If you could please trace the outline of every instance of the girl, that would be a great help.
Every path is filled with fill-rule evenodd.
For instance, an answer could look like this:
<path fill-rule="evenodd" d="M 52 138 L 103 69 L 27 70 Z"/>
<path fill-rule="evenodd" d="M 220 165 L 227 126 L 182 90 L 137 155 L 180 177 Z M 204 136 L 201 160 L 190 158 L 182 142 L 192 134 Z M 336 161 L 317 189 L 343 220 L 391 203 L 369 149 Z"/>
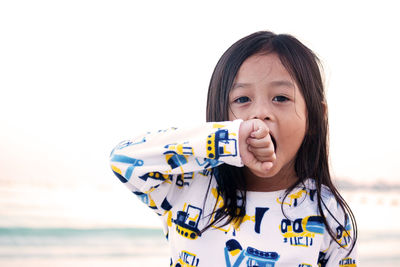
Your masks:
<path fill-rule="evenodd" d="M 135 194 L 161 217 L 170 248 L 172 266 L 356 266 L 356 249 L 357 229 L 352 212 L 333 184 L 329 172 L 327 135 L 328 129 L 327 110 L 318 59 L 311 50 L 290 35 L 278 35 L 265 31 L 251 34 L 232 45 L 219 60 L 212 76 L 208 93 L 207 112 L 207 123 L 189 129 L 173 128 L 150 133 L 119 144 L 111 153 L 111 166 L 117 177 Z"/>

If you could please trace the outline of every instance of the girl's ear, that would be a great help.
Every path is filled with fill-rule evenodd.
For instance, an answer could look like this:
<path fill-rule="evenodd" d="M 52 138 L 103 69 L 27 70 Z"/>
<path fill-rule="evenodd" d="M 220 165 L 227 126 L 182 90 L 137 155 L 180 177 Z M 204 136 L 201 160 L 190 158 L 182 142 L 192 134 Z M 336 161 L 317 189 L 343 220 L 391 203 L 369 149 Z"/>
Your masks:
<path fill-rule="evenodd" d="M 325 100 L 323 100 L 322 102 L 321 100 L 322 108 L 323 118 L 326 124 L 328 117 L 328 109 L 327 104 Z M 319 133 L 317 129 L 313 128 L 310 129 L 308 123 L 308 119 L 307 122 L 307 130 L 308 134 L 313 135 L 314 135 Z"/>
<path fill-rule="evenodd" d="M 327 104 L 325 100 L 324 100 L 320 103 L 322 103 L 324 118 L 326 121 L 328 117 L 328 113 Z"/>

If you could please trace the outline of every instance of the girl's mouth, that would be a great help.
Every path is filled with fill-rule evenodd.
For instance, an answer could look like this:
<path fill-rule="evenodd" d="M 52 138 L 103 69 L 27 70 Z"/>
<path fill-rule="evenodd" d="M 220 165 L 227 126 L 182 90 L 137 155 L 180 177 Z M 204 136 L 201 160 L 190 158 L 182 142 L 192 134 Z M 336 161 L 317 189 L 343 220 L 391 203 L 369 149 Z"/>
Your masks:
<path fill-rule="evenodd" d="M 274 139 L 273 135 L 270 134 L 270 136 L 274 146 L 274 152 L 276 152 L 277 146 L 277 144 L 275 138 Z"/>

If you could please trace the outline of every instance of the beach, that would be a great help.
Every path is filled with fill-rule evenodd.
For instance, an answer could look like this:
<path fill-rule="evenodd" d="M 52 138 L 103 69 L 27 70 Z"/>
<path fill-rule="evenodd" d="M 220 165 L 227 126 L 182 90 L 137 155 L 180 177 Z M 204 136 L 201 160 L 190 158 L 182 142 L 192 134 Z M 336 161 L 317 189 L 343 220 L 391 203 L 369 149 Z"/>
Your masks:
<path fill-rule="evenodd" d="M 63 194 L 55 188 L 50 188 L 52 193 L 46 193 L 44 187 L 39 190 L 34 188 L 19 190 L 11 187 L 0 189 L 0 266 L 9 267 L 25 266 L 36 267 L 79 267 L 94 266 L 99 267 L 124 266 L 169 266 L 168 245 L 156 216 L 128 193 L 117 194 L 111 190 L 107 192 L 82 190 L 86 196 L 90 196 L 91 201 L 80 204 L 87 213 L 80 211 L 72 212 L 78 207 L 71 203 L 63 205 L 58 201 L 57 196 L 64 199 L 69 190 L 62 189 Z M 359 266 L 400 266 L 400 229 L 398 225 L 400 210 L 400 192 L 396 190 L 383 190 L 363 189 L 359 190 L 344 190 L 343 195 L 353 209 L 359 225 L 359 239 L 358 243 L 359 259 Z M 131 205 L 145 208 L 139 212 L 131 212 L 125 208 Z M 112 196 L 115 204 L 123 201 L 124 205 L 106 206 Z M 89 212 L 85 205 L 96 205 L 101 206 Z M 76 199 L 80 200 L 79 190 L 72 191 Z M 54 198 L 49 202 L 49 196 Z M 41 199 L 43 195 L 47 197 Z"/>
<path fill-rule="evenodd" d="M 99 267 L 126 266 L 169 266 L 169 260 L 167 243 L 160 229 L 150 229 L 133 228 L 129 229 L 12 229 L 0 229 L 0 266 L 9 267 L 26 266 L 39 267 L 74 267 L 95 266 Z M 372 231 L 361 231 L 359 242 L 360 266 L 400 266 L 400 232 Z"/>
<path fill-rule="evenodd" d="M 167 244 L 160 229 L 145 229 L 141 228 L 117 229 L 78 229 L 56 228 L 47 229 L 17 228 L 4 228 L 0 230 L 0 266 L 72 266 L 76 267 L 85 266 L 166 266 L 169 264 L 168 258 Z"/>

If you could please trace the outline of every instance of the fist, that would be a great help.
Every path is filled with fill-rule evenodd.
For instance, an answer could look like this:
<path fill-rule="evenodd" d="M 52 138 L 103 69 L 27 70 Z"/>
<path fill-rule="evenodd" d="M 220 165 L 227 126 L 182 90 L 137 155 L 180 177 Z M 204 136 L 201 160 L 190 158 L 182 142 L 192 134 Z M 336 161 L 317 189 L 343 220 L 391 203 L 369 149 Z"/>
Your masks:
<path fill-rule="evenodd" d="M 258 174 L 268 174 L 268 172 L 273 166 L 276 156 L 273 142 L 269 133 L 269 128 L 262 120 L 256 119 L 251 120 L 243 121 L 240 126 L 239 131 L 239 145 L 240 155 L 242 159 L 244 165 Z"/>

